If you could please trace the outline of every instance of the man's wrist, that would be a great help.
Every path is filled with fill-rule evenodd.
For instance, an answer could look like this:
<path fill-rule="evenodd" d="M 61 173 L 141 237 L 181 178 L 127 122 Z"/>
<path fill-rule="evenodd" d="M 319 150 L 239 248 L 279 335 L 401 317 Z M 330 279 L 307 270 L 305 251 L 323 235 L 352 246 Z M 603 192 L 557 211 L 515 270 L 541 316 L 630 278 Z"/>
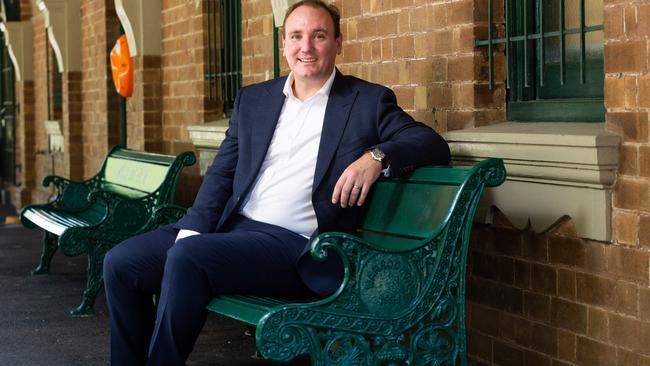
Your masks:
<path fill-rule="evenodd" d="M 381 169 L 386 169 L 388 164 L 387 165 L 386 157 L 385 153 L 380 149 L 378 148 L 374 148 L 368 151 L 372 159 L 379 162 L 381 165 Z"/>

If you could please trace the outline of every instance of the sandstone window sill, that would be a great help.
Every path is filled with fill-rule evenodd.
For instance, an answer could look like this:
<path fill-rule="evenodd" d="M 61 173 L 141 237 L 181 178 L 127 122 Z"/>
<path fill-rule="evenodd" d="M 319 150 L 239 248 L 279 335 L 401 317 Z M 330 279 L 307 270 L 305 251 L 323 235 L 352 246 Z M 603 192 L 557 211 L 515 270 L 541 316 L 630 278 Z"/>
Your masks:
<path fill-rule="evenodd" d="M 454 163 L 461 164 L 471 163 L 489 157 L 503 158 L 508 175 L 506 182 L 499 187 L 487 191 L 477 215 L 477 221 L 490 223 L 492 219 L 489 207 L 497 206 L 514 226 L 521 229 L 530 224 L 536 232 L 546 231 L 564 215 L 571 216 L 580 237 L 604 241 L 611 241 L 611 189 L 616 177 L 620 139 L 618 135 L 605 130 L 603 123 L 531 123 L 508 122 L 489 126 L 448 132 L 444 135 L 450 145 Z"/>
<path fill-rule="evenodd" d="M 203 176 L 207 168 L 212 162 L 225 137 L 225 134 L 228 127 L 229 119 L 221 119 L 219 120 L 187 127 L 190 139 L 199 152 L 199 158 L 200 174 Z"/>
<path fill-rule="evenodd" d="M 62 125 L 61 121 L 57 120 L 47 120 L 44 122 L 48 140 L 48 153 L 54 155 L 63 153 L 65 144 L 62 129 Z"/>

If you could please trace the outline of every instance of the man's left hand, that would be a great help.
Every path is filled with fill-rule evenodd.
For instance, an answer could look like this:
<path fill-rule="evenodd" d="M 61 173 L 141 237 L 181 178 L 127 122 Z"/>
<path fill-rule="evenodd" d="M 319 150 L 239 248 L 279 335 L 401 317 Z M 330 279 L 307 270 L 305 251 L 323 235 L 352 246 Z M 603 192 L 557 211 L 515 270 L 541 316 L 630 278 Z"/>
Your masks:
<path fill-rule="evenodd" d="M 366 152 L 358 159 L 346 168 L 338 180 L 334 188 L 332 199 L 333 204 L 340 202 L 341 207 L 353 206 L 355 205 L 360 206 L 364 203 L 367 196 L 372 185 L 378 178 L 382 169 L 382 163 L 372 158 L 370 152 Z"/>

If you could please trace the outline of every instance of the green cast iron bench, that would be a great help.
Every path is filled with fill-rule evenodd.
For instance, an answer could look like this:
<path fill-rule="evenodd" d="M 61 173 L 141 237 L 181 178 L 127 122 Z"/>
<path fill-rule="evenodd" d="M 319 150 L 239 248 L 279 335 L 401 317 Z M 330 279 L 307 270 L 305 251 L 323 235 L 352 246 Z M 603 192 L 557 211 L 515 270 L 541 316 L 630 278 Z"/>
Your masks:
<path fill-rule="evenodd" d="M 318 260 L 335 251 L 343 259 L 345 270 L 342 284 L 336 293 L 326 298 L 302 302 L 276 298 L 235 295 L 215 297 L 208 306 L 209 310 L 241 321 L 256 327 L 256 346 L 262 356 L 275 361 L 288 361 L 298 356 L 308 354 L 313 365 L 466 365 L 465 286 L 465 272 L 469 241 L 474 215 L 484 188 L 500 185 L 506 179 L 502 160 L 488 159 L 469 167 L 423 167 L 404 178 L 377 181 L 368 202 L 362 223 L 355 235 L 332 232 L 324 233 L 311 240 L 311 255 Z"/>
<path fill-rule="evenodd" d="M 76 316 L 93 314 L 94 301 L 103 284 L 102 268 L 104 256 L 108 250 L 118 243 L 134 235 L 152 230 L 163 224 L 174 222 L 185 213 L 185 209 L 174 204 L 176 188 L 183 168 L 194 164 L 196 160 L 194 153 L 186 152 L 173 156 L 130 150 L 117 145 L 108 152 L 98 173 L 90 179 L 83 181 L 74 181 L 58 176 L 46 176 L 41 184 L 46 187 L 53 183 L 55 192 L 54 201 L 44 204 L 34 204 L 24 207 L 20 212 L 21 221 L 25 227 L 39 227 L 44 230 L 43 247 L 40 263 L 32 274 L 48 274 L 52 257 L 58 248 L 67 256 L 74 256 L 86 253 L 88 258 L 86 288 L 83 292 L 82 303 L 70 313 Z"/>

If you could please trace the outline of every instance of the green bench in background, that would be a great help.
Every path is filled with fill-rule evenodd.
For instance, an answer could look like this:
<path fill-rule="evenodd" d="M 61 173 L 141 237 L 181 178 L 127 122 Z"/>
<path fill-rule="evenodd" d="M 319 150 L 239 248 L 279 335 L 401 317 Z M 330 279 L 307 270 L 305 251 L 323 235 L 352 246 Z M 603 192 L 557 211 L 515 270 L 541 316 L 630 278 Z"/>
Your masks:
<path fill-rule="evenodd" d="M 321 234 L 312 240 L 311 253 L 314 258 L 322 259 L 332 252 L 338 253 L 343 260 L 345 268 L 344 280 L 338 291 L 327 298 L 301 302 L 284 299 L 237 295 L 216 297 L 208 306 L 209 310 L 237 319 L 256 327 L 256 345 L 263 357 L 278 361 L 288 361 L 300 355 L 309 354 L 313 365 L 418 365 L 467 365 L 465 310 L 465 272 L 469 241 L 474 214 L 485 187 L 499 186 L 505 180 L 505 170 L 501 160 L 489 159 L 470 167 L 423 167 L 404 178 L 377 181 L 366 206 L 365 216 L 356 235 L 331 232 Z"/>
<path fill-rule="evenodd" d="M 134 235 L 152 230 L 163 224 L 174 222 L 185 213 L 185 209 L 174 204 L 176 188 L 183 168 L 194 164 L 196 160 L 194 153 L 186 152 L 173 156 L 129 150 L 116 145 L 108 153 L 98 173 L 86 181 L 74 181 L 58 176 L 46 176 L 43 180 L 43 186 L 48 187 L 52 182 L 55 190 L 54 200 L 48 203 L 28 205 L 20 211 L 21 222 L 27 227 L 39 227 L 44 230 L 43 249 L 40 263 L 32 274 L 48 273 L 52 257 L 59 247 L 64 255 L 72 256 L 88 253 L 87 282 L 81 305 L 70 312 L 76 316 L 92 314 L 95 299 L 103 284 L 102 269 L 104 255 L 114 245 Z"/>

